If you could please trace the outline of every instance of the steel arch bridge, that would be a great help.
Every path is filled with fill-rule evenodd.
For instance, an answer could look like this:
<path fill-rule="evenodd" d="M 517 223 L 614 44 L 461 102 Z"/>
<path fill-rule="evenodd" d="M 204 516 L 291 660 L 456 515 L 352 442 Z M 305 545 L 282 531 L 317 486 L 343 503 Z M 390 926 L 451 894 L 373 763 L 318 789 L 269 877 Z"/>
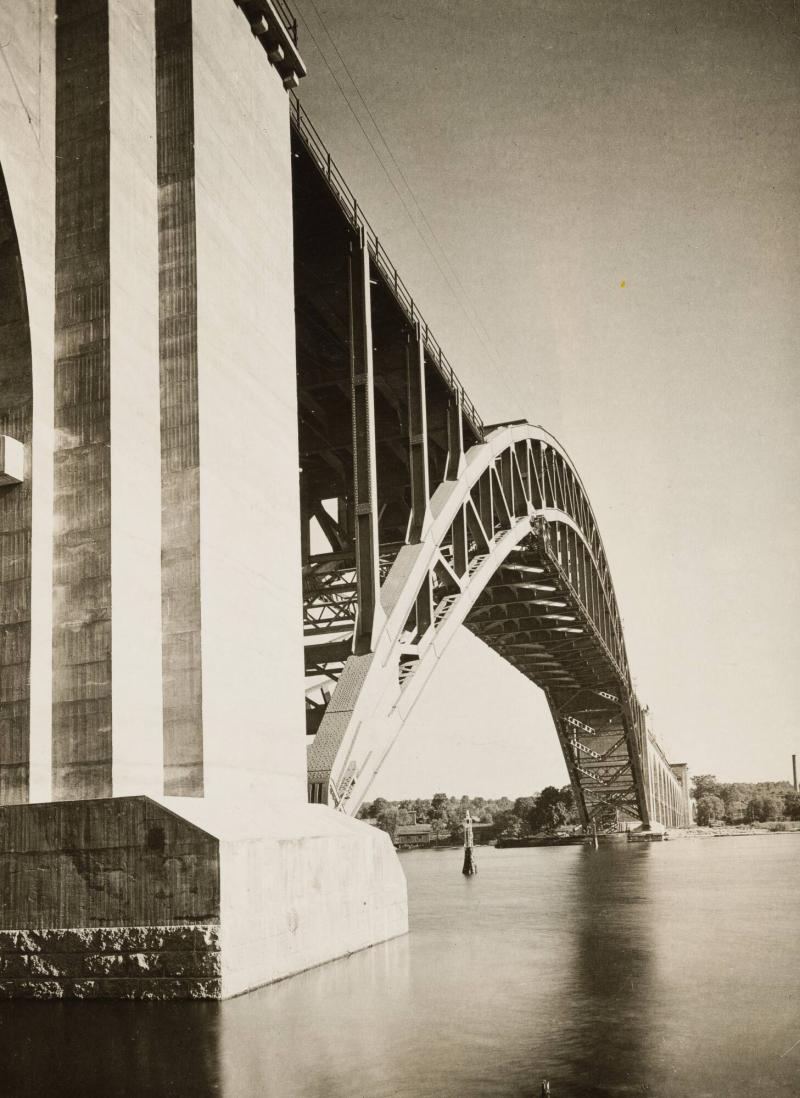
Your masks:
<path fill-rule="evenodd" d="M 485 428 L 318 135 L 295 100 L 293 119 L 293 165 L 296 299 L 307 729 L 309 736 L 309 799 L 355 813 L 458 626 L 464 625 L 546 693 L 583 825 L 622 813 L 648 826 L 690 824 L 686 766 L 671 764 L 647 726 L 646 712 L 635 695 L 611 576 L 596 521 L 580 476 L 562 446 L 545 430 L 522 421 Z"/>

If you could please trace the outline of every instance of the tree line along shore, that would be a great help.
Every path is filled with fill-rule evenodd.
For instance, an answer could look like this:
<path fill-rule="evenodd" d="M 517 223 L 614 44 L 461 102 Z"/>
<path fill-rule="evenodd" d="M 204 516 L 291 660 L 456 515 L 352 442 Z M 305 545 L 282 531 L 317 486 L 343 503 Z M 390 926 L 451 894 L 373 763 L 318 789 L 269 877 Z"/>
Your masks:
<path fill-rule="evenodd" d="M 399 828 L 421 825 L 430 825 L 430 838 L 433 843 L 457 842 L 463 838 L 463 822 L 468 812 L 479 828 L 481 841 L 554 834 L 560 831 L 577 829 L 580 823 L 571 788 L 547 786 L 540 792 L 512 799 L 506 796 L 495 798 L 437 793 L 430 798 L 391 800 L 380 797 L 361 806 L 357 816 L 384 830 L 395 840 Z M 722 783 L 713 775 L 705 774 L 692 777 L 695 822 L 699 828 L 712 828 L 716 833 L 725 828 L 759 827 L 771 830 L 794 830 L 793 824 L 800 824 L 800 795 L 789 782 Z M 599 822 L 602 828 L 614 829 L 617 824 L 615 814 L 611 812 Z"/>
<path fill-rule="evenodd" d="M 695 815 L 697 825 L 703 827 L 765 823 L 790 823 L 800 821 L 800 795 L 788 781 L 747 783 L 723 783 L 718 781 L 714 775 L 705 774 L 692 777 L 693 795 L 696 804 Z"/>
<path fill-rule="evenodd" d="M 365 802 L 358 811 L 358 818 L 369 821 L 395 838 L 398 828 L 424 824 L 431 826 L 431 841 L 442 843 L 462 841 L 464 817 L 469 813 L 476 825 L 482 842 L 503 837 L 521 838 L 540 833 L 552 833 L 561 828 L 579 825 L 579 820 L 570 786 L 559 788 L 548 786 L 539 793 L 514 799 L 506 797 L 492 798 L 462 796 L 458 797 L 436 792 L 433 797 L 392 801 L 379 797 L 372 802 Z"/>

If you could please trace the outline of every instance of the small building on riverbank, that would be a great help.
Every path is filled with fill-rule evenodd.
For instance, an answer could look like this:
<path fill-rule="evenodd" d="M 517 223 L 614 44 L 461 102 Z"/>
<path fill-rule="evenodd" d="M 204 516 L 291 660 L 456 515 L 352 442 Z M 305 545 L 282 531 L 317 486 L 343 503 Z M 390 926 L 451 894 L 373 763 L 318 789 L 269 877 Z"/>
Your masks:
<path fill-rule="evenodd" d="M 429 846 L 432 839 L 432 826 L 428 824 L 399 825 L 395 832 L 395 845 L 400 849 L 416 848 L 422 846 Z"/>
<path fill-rule="evenodd" d="M 493 841 L 496 836 L 496 828 L 493 823 L 481 822 L 474 822 L 472 827 L 474 840 L 475 845 L 485 845 Z"/>

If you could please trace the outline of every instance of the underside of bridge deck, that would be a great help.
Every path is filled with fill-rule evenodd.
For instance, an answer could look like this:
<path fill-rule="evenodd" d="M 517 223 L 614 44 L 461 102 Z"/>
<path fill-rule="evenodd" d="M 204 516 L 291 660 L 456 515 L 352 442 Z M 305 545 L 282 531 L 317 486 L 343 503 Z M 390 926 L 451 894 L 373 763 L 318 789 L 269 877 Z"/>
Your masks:
<path fill-rule="evenodd" d="M 620 618 L 598 529 L 581 480 L 563 449 L 546 432 L 523 423 L 486 429 L 318 135 L 296 102 L 292 131 L 297 359 L 309 796 L 354 814 L 405 720 L 406 714 L 457 624 L 465 626 L 546 693 L 583 823 L 622 814 L 650 822 L 685 823 L 688 800 L 652 737 L 632 688 Z"/>

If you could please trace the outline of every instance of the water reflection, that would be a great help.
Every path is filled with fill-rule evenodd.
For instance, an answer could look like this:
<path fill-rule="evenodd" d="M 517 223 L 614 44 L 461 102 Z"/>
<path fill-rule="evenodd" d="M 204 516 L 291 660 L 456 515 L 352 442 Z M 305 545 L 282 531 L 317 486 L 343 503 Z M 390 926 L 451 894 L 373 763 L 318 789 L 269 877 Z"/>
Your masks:
<path fill-rule="evenodd" d="M 163 1004 L 65 1001 L 0 1003 L 0 1094 L 5 1098 L 28 1096 L 101 1096 L 111 1098 L 147 1098 L 166 1095 L 212 1095 L 224 1093 L 220 1082 L 219 1005 L 213 1003 Z"/>
<path fill-rule="evenodd" d="M 243 1095 L 339 1095 L 350 1064 L 364 1095 L 380 1094 L 391 1085 L 392 1051 L 395 1035 L 411 999 L 409 937 L 403 937 L 224 1004 L 221 1015 L 221 1070 L 226 1098 Z"/>
<path fill-rule="evenodd" d="M 563 992 L 554 1004 L 554 1014 L 565 1022 L 553 1082 L 555 1092 L 593 1096 L 647 1093 L 647 1080 L 653 1075 L 650 1056 L 651 1006 L 656 993 L 654 975 L 655 962 L 652 924 L 646 913 L 651 898 L 650 864 L 651 847 L 624 848 L 602 845 L 598 851 L 586 847 L 576 879 L 577 883 L 571 979 L 564 982 Z"/>
<path fill-rule="evenodd" d="M 590 849 L 578 847 L 480 852 L 478 877 L 463 878 L 459 850 L 404 854 L 411 906 L 411 935 L 223 1004 L 0 1003 L 0 1096 L 35 1095 L 172 1096 L 248 1098 L 539 1098 L 542 1077 L 551 1079 L 553 1098 L 588 1098 L 648 1094 L 664 1098 L 723 1098 L 736 1093 L 783 1098 L 799 1094 L 800 1046 L 787 1052 L 800 1036 L 797 978 L 797 896 L 800 885 L 800 839 L 776 837 Z"/>

